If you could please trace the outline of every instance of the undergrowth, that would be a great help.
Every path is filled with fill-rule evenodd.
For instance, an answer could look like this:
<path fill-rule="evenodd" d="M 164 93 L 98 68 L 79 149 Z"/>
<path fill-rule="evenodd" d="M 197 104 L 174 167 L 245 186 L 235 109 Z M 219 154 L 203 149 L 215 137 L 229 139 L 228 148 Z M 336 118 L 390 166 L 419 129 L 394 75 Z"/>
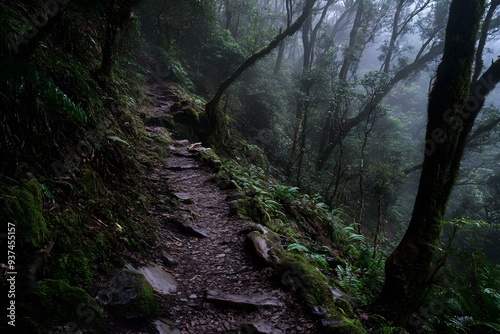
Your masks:
<path fill-rule="evenodd" d="M 278 183 L 274 180 L 260 167 L 250 164 L 241 164 L 234 161 L 229 161 L 224 164 L 223 174 L 227 177 L 235 180 L 244 196 L 240 204 L 242 213 L 253 220 L 266 226 L 281 236 L 283 247 L 289 254 L 300 254 L 310 260 L 328 279 L 330 284 L 356 299 L 358 306 L 368 306 L 377 295 L 383 282 L 383 266 L 386 255 L 380 251 L 373 252 L 372 247 L 363 235 L 359 234 L 354 226 L 346 225 L 347 215 L 341 208 L 331 210 L 317 197 L 301 193 L 299 188 Z"/>

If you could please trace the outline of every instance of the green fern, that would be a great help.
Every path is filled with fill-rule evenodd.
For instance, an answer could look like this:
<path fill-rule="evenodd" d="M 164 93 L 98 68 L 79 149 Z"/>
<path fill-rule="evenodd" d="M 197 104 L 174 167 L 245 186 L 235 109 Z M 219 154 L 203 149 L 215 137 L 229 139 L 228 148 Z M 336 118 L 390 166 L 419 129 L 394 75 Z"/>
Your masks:
<path fill-rule="evenodd" d="M 296 251 L 305 253 L 309 253 L 310 252 L 308 248 L 298 243 L 292 243 L 287 246 L 287 250 L 290 251 Z"/>

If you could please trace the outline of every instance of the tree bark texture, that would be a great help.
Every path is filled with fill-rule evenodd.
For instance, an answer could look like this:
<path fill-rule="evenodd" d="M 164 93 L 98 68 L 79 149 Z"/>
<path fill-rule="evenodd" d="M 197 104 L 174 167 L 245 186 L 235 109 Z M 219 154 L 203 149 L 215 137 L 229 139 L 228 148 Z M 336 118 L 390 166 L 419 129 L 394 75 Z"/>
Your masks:
<path fill-rule="evenodd" d="M 428 110 L 428 122 L 426 132 L 426 148 L 419 187 L 410 224 L 401 242 L 385 263 L 386 280 L 379 301 L 390 318 L 400 324 L 406 323 L 409 317 L 418 307 L 427 288 L 432 270 L 435 251 L 440 241 L 443 219 L 451 191 L 457 178 L 466 137 L 469 133 L 478 110 L 474 113 L 465 114 L 464 109 L 470 99 L 470 81 L 474 59 L 476 39 L 485 4 L 485 0 L 454 0 L 451 5 L 442 60 L 438 68 L 436 80 L 429 97 Z"/>

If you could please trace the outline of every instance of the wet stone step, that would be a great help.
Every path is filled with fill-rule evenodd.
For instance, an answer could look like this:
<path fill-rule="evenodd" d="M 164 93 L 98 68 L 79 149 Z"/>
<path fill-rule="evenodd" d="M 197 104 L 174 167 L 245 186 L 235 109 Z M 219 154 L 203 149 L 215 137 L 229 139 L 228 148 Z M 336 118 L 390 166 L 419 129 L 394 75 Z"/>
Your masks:
<path fill-rule="evenodd" d="M 277 299 L 273 297 L 268 296 L 261 294 L 245 295 L 225 294 L 215 290 L 208 290 L 206 296 L 206 301 L 207 301 L 221 307 L 231 308 L 235 309 L 252 310 L 264 308 L 271 308 L 280 307 L 281 305 Z"/>

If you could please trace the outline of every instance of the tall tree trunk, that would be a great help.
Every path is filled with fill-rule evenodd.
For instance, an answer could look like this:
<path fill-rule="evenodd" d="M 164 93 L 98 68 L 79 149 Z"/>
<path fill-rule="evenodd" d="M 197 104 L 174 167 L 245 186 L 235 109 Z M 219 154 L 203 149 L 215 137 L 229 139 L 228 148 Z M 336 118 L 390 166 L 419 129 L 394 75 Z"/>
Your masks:
<path fill-rule="evenodd" d="M 114 27 L 112 23 L 108 23 L 106 27 L 106 38 L 102 54 L 102 60 L 101 65 L 97 72 L 99 76 L 100 75 L 106 77 L 110 77 L 112 72 L 114 60 L 115 48 L 117 36 L 117 31 L 116 27 Z"/>
<path fill-rule="evenodd" d="M 102 61 L 100 67 L 96 72 L 97 76 L 111 77 L 114 64 L 114 58 L 116 51 L 116 47 L 119 31 L 125 27 L 130 20 L 133 9 L 139 4 L 140 0 L 129 0 L 125 2 L 121 2 L 116 0 L 109 0 L 103 3 L 106 20 L 105 40 L 102 53 Z"/>
<path fill-rule="evenodd" d="M 297 125 L 295 131 L 294 141 L 289 156 L 288 163 L 285 169 L 287 173 L 286 176 L 290 177 L 293 166 L 295 162 L 296 151 L 298 143 L 296 142 L 300 140 L 300 145 L 297 159 L 298 165 L 298 172 L 296 180 L 297 187 L 300 187 L 301 183 L 305 150 L 307 127 L 307 122 L 310 105 L 309 102 L 311 87 L 311 83 L 306 83 L 301 85 L 301 91 L 305 94 L 305 98 L 301 98 L 297 101 L 296 112 Z M 304 51 L 303 56 L 303 60 L 302 73 L 311 70 L 314 60 L 314 50 L 319 30 L 328 12 L 329 7 L 333 4 L 333 0 L 328 0 L 327 4 L 323 7 L 320 18 L 313 29 L 313 20 L 311 16 L 306 19 L 303 25 L 302 32 L 302 42 Z"/>
<path fill-rule="evenodd" d="M 373 245 L 372 259 L 375 259 L 377 252 L 378 245 L 379 239 L 382 229 L 383 221 L 382 200 L 382 196 L 383 195 L 379 194 L 377 202 L 377 221 L 376 228 L 374 236 Z"/>
<path fill-rule="evenodd" d="M 218 107 L 220 100 L 225 92 L 239 77 L 246 70 L 263 57 L 268 54 L 286 38 L 292 35 L 299 30 L 302 25 L 311 13 L 316 0 L 307 0 L 301 14 L 296 21 L 279 34 L 263 48 L 250 56 L 225 80 L 219 85 L 218 89 L 211 100 L 206 104 L 205 109 L 208 119 L 208 129 L 209 133 L 217 137 L 223 135 L 220 133 L 221 123 L 221 116 Z"/>
<path fill-rule="evenodd" d="M 385 73 L 389 73 L 390 66 L 398 35 L 399 27 L 399 21 L 401 13 L 405 0 L 399 0 L 394 17 L 391 35 L 386 55 L 385 56 L 384 62 L 382 66 L 381 71 Z"/>
<path fill-rule="evenodd" d="M 355 19 L 350 34 L 350 38 L 349 45 L 346 49 L 344 55 L 343 62 L 341 68 L 339 72 L 339 80 L 346 80 L 348 72 L 350 66 L 354 60 L 353 57 L 354 51 L 357 46 L 357 39 L 359 30 L 361 26 L 362 19 L 364 8 L 364 4 L 363 0 L 357 0 L 357 9 Z"/>
<path fill-rule="evenodd" d="M 428 279 L 431 274 L 435 250 L 440 240 L 443 219 L 450 194 L 457 177 L 466 138 L 474 121 L 475 115 L 469 114 L 466 118 L 462 111 L 470 92 L 470 80 L 474 58 L 477 32 L 485 4 L 485 0 L 454 0 L 451 5 L 442 62 L 438 67 L 436 81 L 429 97 L 428 110 L 428 121 L 426 133 L 426 149 L 419 187 L 409 227 L 399 245 L 387 260 L 385 266 L 386 278 L 379 302 L 388 316 L 397 323 L 405 324 L 411 313 L 417 309 L 428 284 Z"/>
<path fill-rule="evenodd" d="M 369 137 L 373 128 L 375 120 L 371 120 L 369 116 L 366 122 L 363 131 L 363 141 L 361 147 L 360 153 L 359 172 L 359 179 L 358 183 L 359 193 L 359 202 L 357 222 L 358 225 L 357 228 L 358 233 L 361 233 L 361 226 L 363 217 L 364 207 L 364 177 L 365 169 L 364 165 L 365 153 L 368 142 Z"/>
<path fill-rule="evenodd" d="M 481 28 L 481 32 L 476 54 L 475 60 L 475 64 L 474 73 L 472 79 L 474 82 L 478 79 L 483 69 L 484 62 L 483 61 L 483 56 L 484 50 L 486 43 L 491 22 L 493 18 L 494 13 L 500 4 L 500 0 L 492 0 Z"/>

